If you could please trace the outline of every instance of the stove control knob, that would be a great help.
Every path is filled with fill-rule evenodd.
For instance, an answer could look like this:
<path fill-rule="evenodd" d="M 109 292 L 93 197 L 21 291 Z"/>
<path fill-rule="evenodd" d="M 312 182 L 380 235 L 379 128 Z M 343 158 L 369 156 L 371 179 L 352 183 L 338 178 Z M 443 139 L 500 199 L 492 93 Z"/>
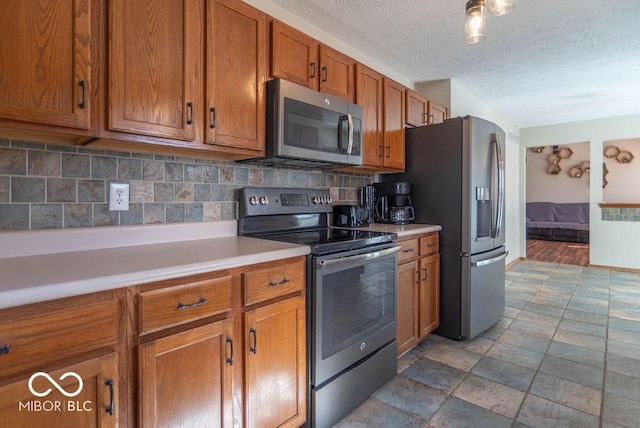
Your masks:
<path fill-rule="evenodd" d="M 249 199 L 249 201 L 250 205 L 254 206 L 258 204 L 258 200 L 256 196 L 251 196 Z"/>
<path fill-rule="evenodd" d="M 313 204 L 317 204 L 321 203 L 320 200 L 321 199 L 317 196 L 314 196 L 312 199 Z"/>
<path fill-rule="evenodd" d="M 268 203 L 268 198 L 265 196 L 261 196 L 259 200 L 260 204 L 263 205 L 267 205 Z"/>
<path fill-rule="evenodd" d="M 332 197 L 328 197 L 327 199 L 327 203 L 329 204 L 333 204 L 333 202 L 331 198 Z"/>
<path fill-rule="evenodd" d="M 322 202 L 323 204 L 327 204 L 328 202 L 328 198 L 324 196 L 322 198 Z"/>

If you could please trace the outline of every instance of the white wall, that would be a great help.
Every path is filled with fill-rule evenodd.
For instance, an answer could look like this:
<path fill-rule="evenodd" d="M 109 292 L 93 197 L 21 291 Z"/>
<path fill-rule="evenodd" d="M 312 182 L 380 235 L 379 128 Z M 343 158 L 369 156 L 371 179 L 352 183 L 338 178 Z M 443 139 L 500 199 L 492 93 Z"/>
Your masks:
<path fill-rule="evenodd" d="M 572 178 L 569 174 L 570 168 L 590 160 L 590 143 L 561 144 L 558 148 L 570 148 L 573 152 L 570 158 L 560 160 L 558 165 L 561 169 L 559 174 L 553 175 L 546 172 L 549 166 L 548 157 L 553 154 L 552 146 L 544 146 L 544 142 L 538 145 L 546 147 L 540 154 L 530 150 L 526 150 L 526 202 L 576 203 L 589 202 L 590 173 L 585 173 L 579 178 Z"/>
<path fill-rule="evenodd" d="M 631 152 L 634 157 L 630 163 L 620 163 L 615 159 L 603 158 L 609 172 L 606 177 L 608 184 L 603 190 L 603 202 L 616 203 L 640 203 L 640 138 L 636 139 L 615 140 L 605 141 L 603 150 L 607 150 L 607 147 L 614 146 L 623 151 Z"/>
<path fill-rule="evenodd" d="M 520 139 L 522 148 L 520 151 L 521 191 L 524 195 L 526 182 L 524 175 L 524 166 L 527 147 L 539 146 L 542 140 L 547 145 L 562 145 L 569 141 L 590 141 L 590 158 L 591 166 L 589 191 L 590 197 L 590 264 L 635 269 L 640 269 L 640 222 L 624 222 L 602 221 L 599 203 L 603 202 L 602 185 L 603 141 L 640 138 L 640 114 L 610 118 L 527 128 L 520 129 Z M 521 252 L 525 255 L 525 243 L 523 238 Z M 524 237 L 524 227 L 520 234 Z"/>

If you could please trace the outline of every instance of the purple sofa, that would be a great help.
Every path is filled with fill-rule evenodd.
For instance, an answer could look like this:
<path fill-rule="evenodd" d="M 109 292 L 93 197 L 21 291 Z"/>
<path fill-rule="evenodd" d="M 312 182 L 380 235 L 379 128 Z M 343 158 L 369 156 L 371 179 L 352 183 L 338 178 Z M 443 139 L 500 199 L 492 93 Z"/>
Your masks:
<path fill-rule="evenodd" d="M 533 239 L 589 243 L 589 203 L 563 203 L 541 202 L 530 202 L 526 204 L 526 221 L 527 239 Z"/>

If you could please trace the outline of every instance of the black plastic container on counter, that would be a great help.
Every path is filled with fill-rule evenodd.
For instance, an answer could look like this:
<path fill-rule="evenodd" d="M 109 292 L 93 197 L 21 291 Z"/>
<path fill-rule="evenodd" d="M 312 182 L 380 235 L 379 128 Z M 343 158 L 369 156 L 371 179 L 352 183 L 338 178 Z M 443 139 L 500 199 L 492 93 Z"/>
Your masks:
<path fill-rule="evenodd" d="M 350 227 L 357 227 L 368 226 L 369 222 L 369 210 L 367 207 L 358 205 L 335 205 L 333 208 L 333 226 Z"/>

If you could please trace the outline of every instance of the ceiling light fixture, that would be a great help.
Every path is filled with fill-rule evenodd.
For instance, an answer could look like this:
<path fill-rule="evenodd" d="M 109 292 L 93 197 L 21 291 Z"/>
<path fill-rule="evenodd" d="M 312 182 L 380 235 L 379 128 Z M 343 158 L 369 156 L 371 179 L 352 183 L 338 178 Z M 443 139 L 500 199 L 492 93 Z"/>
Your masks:
<path fill-rule="evenodd" d="M 480 42 L 485 38 L 486 20 L 486 7 L 494 16 L 502 16 L 508 14 L 513 8 L 513 0 L 469 0 L 466 4 L 465 37 L 466 43 L 471 44 L 475 44 Z"/>

